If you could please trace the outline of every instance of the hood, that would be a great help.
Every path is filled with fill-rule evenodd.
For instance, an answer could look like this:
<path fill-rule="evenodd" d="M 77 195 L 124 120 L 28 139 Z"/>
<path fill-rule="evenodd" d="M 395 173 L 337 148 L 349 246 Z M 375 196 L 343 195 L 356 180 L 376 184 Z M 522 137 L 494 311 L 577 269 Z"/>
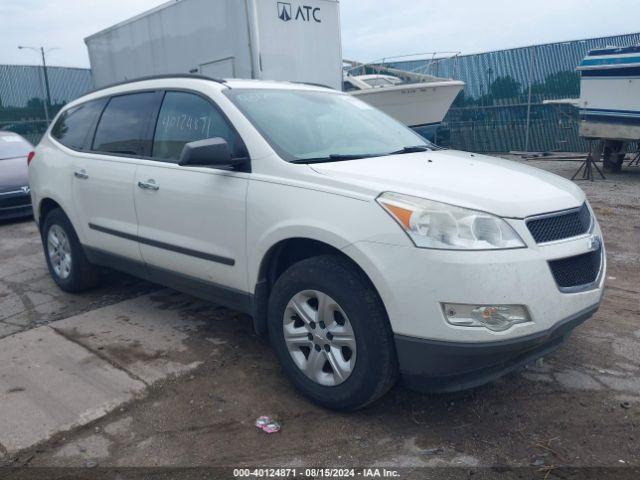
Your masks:
<path fill-rule="evenodd" d="M 509 160 L 451 150 L 441 150 L 361 159 L 357 160 L 316 164 L 311 165 L 314 170 L 339 180 L 355 183 L 378 192 L 392 191 L 483 211 L 503 217 L 524 218 L 533 215 L 577 207 L 584 202 L 585 196 L 581 189 L 572 182 L 554 174 Z"/>
<path fill-rule="evenodd" d="M 0 159 L 0 192 L 12 191 L 28 185 L 28 168 L 26 155 L 22 157 Z"/>

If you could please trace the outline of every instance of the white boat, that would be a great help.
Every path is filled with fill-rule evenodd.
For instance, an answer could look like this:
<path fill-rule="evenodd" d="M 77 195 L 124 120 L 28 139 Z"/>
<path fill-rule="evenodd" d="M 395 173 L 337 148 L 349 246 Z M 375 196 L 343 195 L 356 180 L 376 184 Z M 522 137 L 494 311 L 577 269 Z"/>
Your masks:
<path fill-rule="evenodd" d="M 437 124 L 441 122 L 458 94 L 464 87 L 464 82 L 420 73 L 410 72 L 392 68 L 368 65 L 368 69 L 372 68 L 379 71 L 373 74 L 354 75 L 350 73 L 357 69 L 363 70 L 364 65 L 353 62 L 348 62 L 357 65 L 350 70 L 346 72 L 343 78 L 343 90 L 381 110 L 405 124 L 411 127 L 419 127 Z"/>
<path fill-rule="evenodd" d="M 579 103 L 581 124 L 580 129 L 582 135 L 589 138 L 604 138 L 624 140 L 640 140 L 640 45 L 628 47 L 611 47 L 590 51 L 578 67 L 581 75 L 581 91 Z"/>

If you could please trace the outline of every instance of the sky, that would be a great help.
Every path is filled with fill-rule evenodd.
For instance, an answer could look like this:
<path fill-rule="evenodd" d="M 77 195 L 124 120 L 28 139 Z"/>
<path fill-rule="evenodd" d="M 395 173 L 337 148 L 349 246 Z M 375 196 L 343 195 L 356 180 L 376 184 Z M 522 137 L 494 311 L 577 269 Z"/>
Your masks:
<path fill-rule="evenodd" d="M 471 53 L 560 41 L 639 32 L 640 0 L 344 0 L 340 0 L 343 58 L 370 61 L 392 56 L 436 51 Z M 0 0 L 0 64 L 34 64 L 41 61 L 36 52 L 17 49 L 18 45 L 53 48 L 47 55 L 49 65 L 88 67 L 89 63 L 83 38 L 93 33 L 163 3 L 157 0 Z"/>

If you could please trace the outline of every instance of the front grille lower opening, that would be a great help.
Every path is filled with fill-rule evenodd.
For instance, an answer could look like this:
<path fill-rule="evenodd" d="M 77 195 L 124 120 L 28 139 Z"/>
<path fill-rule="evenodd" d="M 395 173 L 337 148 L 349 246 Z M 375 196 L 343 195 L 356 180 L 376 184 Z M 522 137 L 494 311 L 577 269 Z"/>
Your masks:
<path fill-rule="evenodd" d="M 31 204 L 31 197 L 26 194 L 22 195 L 0 196 L 0 208 L 7 208 L 27 206 Z"/>
<path fill-rule="evenodd" d="M 571 257 L 550 261 L 548 262 L 552 273 L 559 288 L 574 288 L 592 284 L 597 280 L 600 270 L 602 259 L 602 249 L 601 247 L 594 251 Z"/>

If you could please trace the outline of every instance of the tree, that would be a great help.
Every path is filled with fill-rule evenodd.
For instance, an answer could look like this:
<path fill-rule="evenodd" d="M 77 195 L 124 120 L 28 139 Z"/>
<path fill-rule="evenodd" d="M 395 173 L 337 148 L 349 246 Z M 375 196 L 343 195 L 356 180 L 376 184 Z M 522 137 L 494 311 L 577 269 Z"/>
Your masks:
<path fill-rule="evenodd" d="M 488 95 L 491 99 L 504 99 L 513 98 L 519 96 L 521 92 L 521 84 L 509 75 L 497 77 L 489 86 Z"/>
<path fill-rule="evenodd" d="M 537 82 L 532 85 L 532 93 L 542 95 L 560 97 L 575 97 L 579 96 L 580 90 L 580 78 L 578 73 L 573 71 L 561 71 L 547 75 L 544 82 L 542 83 Z"/>
<path fill-rule="evenodd" d="M 44 103 L 42 99 L 35 97 L 31 97 L 27 102 L 26 107 L 29 108 L 34 108 L 32 109 L 38 108 L 42 109 L 44 107 Z"/>
<path fill-rule="evenodd" d="M 471 103 L 473 103 L 473 99 L 471 97 L 467 97 L 465 91 L 461 90 L 456 97 L 452 105 L 455 107 L 463 107 L 467 106 Z"/>

